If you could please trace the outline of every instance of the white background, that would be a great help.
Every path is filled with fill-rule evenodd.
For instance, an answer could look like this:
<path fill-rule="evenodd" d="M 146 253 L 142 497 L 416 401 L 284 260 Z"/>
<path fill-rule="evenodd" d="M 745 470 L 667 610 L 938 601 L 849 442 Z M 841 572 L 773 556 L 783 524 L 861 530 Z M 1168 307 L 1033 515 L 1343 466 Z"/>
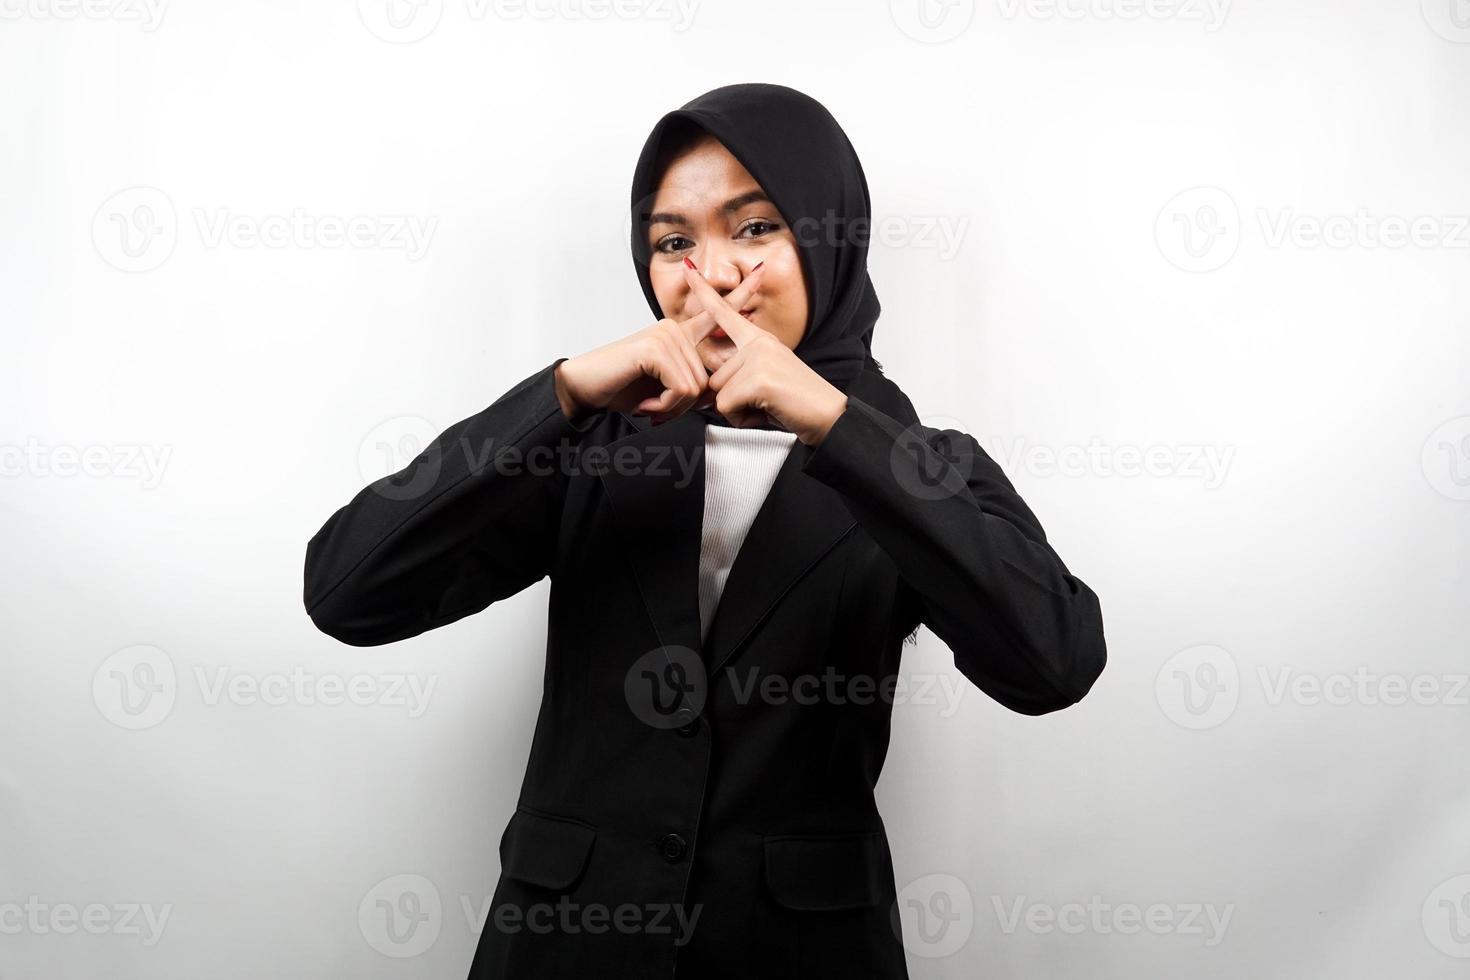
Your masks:
<path fill-rule="evenodd" d="M 362 484 L 403 464 L 417 441 L 482 408 L 534 370 L 649 323 L 627 250 L 623 209 L 638 148 L 660 114 L 719 84 L 773 80 L 807 91 L 833 110 L 863 158 L 881 230 L 870 268 L 884 307 L 873 350 L 927 418 L 968 430 L 1003 464 L 1069 567 L 1101 595 L 1111 661 L 1085 702 L 1040 719 L 1010 713 L 964 682 L 930 632 L 905 651 L 905 674 L 934 688 L 895 707 L 892 753 L 880 786 L 916 978 L 1452 978 L 1470 968 L 1470 691 L 1465 687 L 1470 531 L 1470 112 L 1470 8 L 1463 2 L 1102 0 L 911 3 L 633 2 L 616 10 L 429 0 L 392 22 L 381 0 L 239 3 L 0 0 L 0 252 L 3 672 L 0 731 L 0 978 L 452 978 L 466 973 L 521 778 L 539 698 L 547 582 L 450 627 L 381 649 L 352 649 L 315 632 L 300 603 L 305 542 Z M 427 919 L 393 933 L 379 905 L 418 899 Z M 321 703 L 333 686 L 360 685 L 363 703 Z M 357 217 L 359 242 L 337 243 L 331 226 Z"/>

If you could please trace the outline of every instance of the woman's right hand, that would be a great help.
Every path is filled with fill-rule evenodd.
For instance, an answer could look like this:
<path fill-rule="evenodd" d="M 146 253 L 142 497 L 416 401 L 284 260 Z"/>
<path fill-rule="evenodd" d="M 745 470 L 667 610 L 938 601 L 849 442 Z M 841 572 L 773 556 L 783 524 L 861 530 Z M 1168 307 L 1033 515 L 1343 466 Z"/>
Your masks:
<path fill-rule="evenodd" d="M 666 317 L 631 335 L 561 362 L 555 370 L 557 394 L 567 418 L 574 420 L 588 412 L 606 409 L 632 414 L 646 414 L 661 422 L 677 417 L 707 394 L 709 373 L 695 347 L 717 324 L 708 310 L 680 322 Z M 756 269 L 724 298 L 738 310 L 749 300 L 759 286 L 762 270 Z"/>

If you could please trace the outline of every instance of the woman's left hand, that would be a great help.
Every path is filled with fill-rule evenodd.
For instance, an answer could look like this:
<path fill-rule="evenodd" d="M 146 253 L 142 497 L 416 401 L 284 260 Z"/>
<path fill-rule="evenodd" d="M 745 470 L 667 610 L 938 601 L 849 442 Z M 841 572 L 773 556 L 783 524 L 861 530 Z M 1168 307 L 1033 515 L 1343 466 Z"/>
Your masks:
<path fill-rule="evenodd" d="M 711 313 L 714 324 L 722 328 L 738 348 L 707 381 L 715 396 L 701 399 L 700 406 L 711 404 L 736 427 L 750 427 L 772 421 L 810 447 L 818 446 L 847 406 L 847 396 L 808 366 L 779 339 L 739 315 L 697 270 L 684 266 L 687 281 L 705 310 Z"/>

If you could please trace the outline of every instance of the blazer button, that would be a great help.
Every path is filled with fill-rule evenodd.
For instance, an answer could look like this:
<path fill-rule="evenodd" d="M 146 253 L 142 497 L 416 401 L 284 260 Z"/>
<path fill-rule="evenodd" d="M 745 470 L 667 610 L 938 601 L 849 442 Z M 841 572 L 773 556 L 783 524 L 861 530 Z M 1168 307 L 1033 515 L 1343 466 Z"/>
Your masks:
<path fill-rule="evenodd" d="M 679 834 L 667 834 L 660 840 L 660 850 L 663 857 L 668 863 L 676 863 L 682 859 L 686 850 L 686 842 Z"/>
<path fill-rule="evenodd" d="M 678 710 L 674 715 L 674 719 L 678 724 L 675 730 L 682 736 L 687 737 L 694 735 L 699 727 L 699 716 L 691 709 L 686 707 Z"/>

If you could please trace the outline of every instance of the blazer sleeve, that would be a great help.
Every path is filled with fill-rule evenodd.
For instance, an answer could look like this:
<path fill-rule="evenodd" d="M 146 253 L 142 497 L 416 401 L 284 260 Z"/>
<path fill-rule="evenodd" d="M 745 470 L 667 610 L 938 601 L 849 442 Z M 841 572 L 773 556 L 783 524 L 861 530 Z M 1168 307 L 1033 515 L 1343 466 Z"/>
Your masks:
<path fill-rule="evenodd" d="M 1071 573 L 1048 543 L 1041 525 L 1004 473 L 971 436 L 956 430 L 904 425 L 873 406 L 849 394 L 847 408 L 803 464 L 803 471 L 839 491 L 856 519 L 896 564 L 903 583 L 899 607 L 907 618 L 905 632 L 922 621 L 951 648 L 957 668 L 975 685 L 1012 711 L 1035 716 L 1065 708 L 1085 696 L 1105 666 L 1106 653 L 1100 604 L 1095 592 Z"/>
<path fill-rule="evenodd" d="M 552 570 L 568 477 L 563 448 L 574 445 L 606 413 L 594 412 L 573 422 L 565 417 L 556 396 L 554 372 L 562 357 L 514 386 L 486 409 L 449 427 L 403 469 L 366 486 L 327 520 L 306 545 L 303 604 L 319 630 L 352 646 L 375 646 L 408 638 L 461 619 L 540 580 Z"/>

